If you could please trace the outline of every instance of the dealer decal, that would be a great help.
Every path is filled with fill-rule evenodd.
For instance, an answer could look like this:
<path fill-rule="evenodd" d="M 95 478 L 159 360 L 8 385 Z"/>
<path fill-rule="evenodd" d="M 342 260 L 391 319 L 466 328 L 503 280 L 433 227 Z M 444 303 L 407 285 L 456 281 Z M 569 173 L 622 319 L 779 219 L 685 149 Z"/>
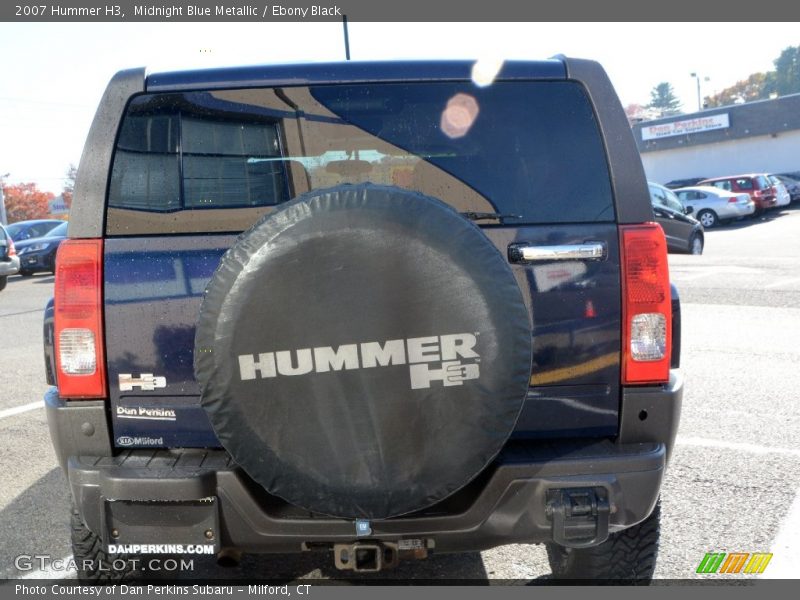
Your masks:
<path fill-rule="evenodd" d="M 117 445 L 123 447 L 148 446 L 164 446 L 163 436 L 158 438 L 146 436 L 129 436 L 119 436 L 116 440 Z"/>
<path fill-rule="evenodd" d="M 176 421 L 176 413 L 174 409 L 164 408 L 155 408 L 138 406 L 132 407 L 116 406 L 116 416 L 119 418 L 145 420 Z"/>
<path fill-rule="evenodd" d="M 341 345 L 337 348 L 321 347 L 239 355 L 240 378 L 244 381 L 283 376 L 302 376 L 313 372 L 324 373 L 333 371 L 363 369 L 401 365 L 409 365 L 410 389 L 430 388 L 432 382 L 439 381 L 445 386 L 462 385 L 464 381 L 478 379 L 480 375 L 479 364 L 480 356 L 474 349 L 477 344 L 477 332 L 445 335 Z M 434 366 L 428 363 L 439 363 Z"/>
<path fill-rule="evenodd" d="M 214 544 L 108 544 L 108 552 L 112 554 L 211 554 L 215 554 L 216 550 Z"/>

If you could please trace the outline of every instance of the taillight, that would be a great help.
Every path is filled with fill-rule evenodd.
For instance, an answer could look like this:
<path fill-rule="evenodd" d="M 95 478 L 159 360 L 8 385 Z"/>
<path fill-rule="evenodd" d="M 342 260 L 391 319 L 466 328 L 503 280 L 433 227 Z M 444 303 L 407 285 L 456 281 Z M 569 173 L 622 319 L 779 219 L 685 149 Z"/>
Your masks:
<path fill-rule="evenodd" d="M 8 251 L 7 256 L 12 257 L 17 255 L 15 247 L 13 240 L 9 239 Z"/>
<path fill-rule="evenodd" d="M 729 198 L 728 203 L 737 203 L 739 199 L 737 199 L 739 198 L 734 196 Z"/>
<path fill-rule="evenodd" d="M 670 365 L 672 332 L 671 303 L 666 240 L 661 226 L 655 223 L 620 226 L 621 246 L 623 337 L 623 349 L 622 372 L 623 383 L 630 384 L 661 383 L 668 381 Z"/>
<path fill-rule="evenodd" d="M 60 396 L 64 398 L 93 398 L 106 397 L 102 312 L 102 264 L 103 242 L 98 239 L 70 239 L 61 243 L 57 251 L 56 264 L 54 304 L 54 317 L 57 382 Z"/>

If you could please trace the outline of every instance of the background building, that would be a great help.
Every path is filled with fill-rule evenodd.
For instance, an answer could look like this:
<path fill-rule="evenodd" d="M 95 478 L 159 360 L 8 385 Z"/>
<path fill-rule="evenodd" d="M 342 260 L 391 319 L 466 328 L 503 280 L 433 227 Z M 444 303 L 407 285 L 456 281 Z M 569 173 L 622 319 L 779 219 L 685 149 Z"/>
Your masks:
<path fill-rule="evenodd" d="M 632 128 L 648 179 L 662 183 L 677 179 L 696 177 L 712 177 L 752 172 L 777 172 L 800 171 L 800 93 L 777 98 L 710 109 L 695 113 L 669 117 L 635 124 Z"/>

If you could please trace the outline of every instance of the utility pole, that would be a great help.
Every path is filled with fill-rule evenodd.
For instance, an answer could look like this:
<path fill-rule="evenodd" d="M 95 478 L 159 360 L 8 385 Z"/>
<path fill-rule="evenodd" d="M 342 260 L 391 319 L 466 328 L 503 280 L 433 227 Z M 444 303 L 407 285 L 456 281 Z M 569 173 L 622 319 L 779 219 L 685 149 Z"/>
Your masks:
<path fill-rule="evenodd" d="M 696 79 L 697 98 L 698 112 L 704 109 L 701 103 L 701 88 L 700 75 L 697 73 L 693 72 L 689 75 Z M 709 82 L 710 78 L 707 76 L 703 78 L 705 82 Z"/>
<path fill-rule="evenodd" d="M 347 16 L 343 14 L 342 22 L 343 21 L 344 44 L 345 46 L 345 57 L 348 62 L 351 58 L 350 57 L 349 38 L 348 25 Z"/>
<path fill-rule="evenodd" d="M 702 110 L 701 102 L 700 83 L 700 78 L 698 74 L 693 72 L 689 75 L 696 79 L 697 95 L 697 107 L 698 112 Z"/>

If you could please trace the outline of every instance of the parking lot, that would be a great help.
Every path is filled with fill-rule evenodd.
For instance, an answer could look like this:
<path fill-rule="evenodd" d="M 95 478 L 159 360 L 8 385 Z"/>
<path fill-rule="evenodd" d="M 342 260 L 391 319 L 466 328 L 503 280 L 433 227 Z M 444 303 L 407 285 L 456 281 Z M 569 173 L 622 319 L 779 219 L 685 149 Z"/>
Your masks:
<path fill-rule="evenodd" d="M 683 322 L 682 368 L 687 381 L 678 443 L 667 474 L 663 495 L 663 533 L 657 577 L 665 579 L 707 577 L 694 572 L 706 552 L 774 552 L 764 577 L 796 577 L 787 564 L 798 551 L 800 520 L 800 374 L 800 206 L 706 232 L 706 252 L 701 256 L 670 255 L 671 277 L 681 293 Z M 0 571 L 0 576 L 17 577 L 14 560 L 19 555 L 69 556 L 68 491 L 52 450 L 41 400 L 46 388 L 41 344 L 42 308 L 52 294 L 53 278 L 47 274 L 28 278 L 12 277 L 0 297 L 0 440 Z M 539 546 L 506 546 L 479 554 L 434 557 L 423 563 L 407 563 L 384 577 L 429 579 L 478 578 L 529 580 L 550 576 L 545 553 Z M 238 568 L 224 569 L 197 561 L 197 572 L 214 578 L 254 574 L 264 577 L 335 577 L 332 558 L 321 554 L 278 558 L 246 557 Z M 58 573 L 32 571 L 27 576 L 62 576 Z"/>

